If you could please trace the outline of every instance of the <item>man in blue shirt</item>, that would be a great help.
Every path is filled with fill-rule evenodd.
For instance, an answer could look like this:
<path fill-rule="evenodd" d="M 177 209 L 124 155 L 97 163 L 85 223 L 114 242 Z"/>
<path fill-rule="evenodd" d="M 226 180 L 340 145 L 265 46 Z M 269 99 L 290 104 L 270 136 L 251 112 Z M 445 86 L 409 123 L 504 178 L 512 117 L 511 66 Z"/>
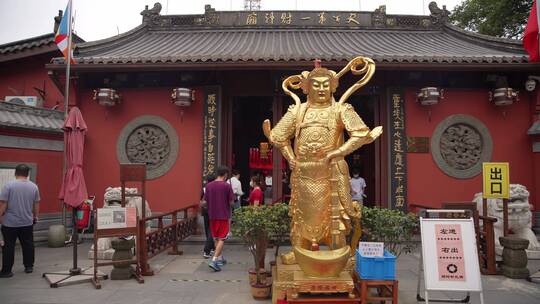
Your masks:
<path fill-rule="evenodd" d="M 33 225 L 37 220 L 39 209 L 39 203 L 40 197 L 37 185 L 28 180 L 30 168 L 22 163 L 15 167 L 15 180 L 9 182 L 5 185 L 0 193 L 0 219 L 1 229 L 5 244 L 2 248 L 2 268 L 0 272 L 0 278 L 7 278 L 13 276 L 12 269 L 14 262 L 15 244 L 18 237 L 23 253 L 23 262 L 26 274 L 33 272 L 34 256 Z"/>

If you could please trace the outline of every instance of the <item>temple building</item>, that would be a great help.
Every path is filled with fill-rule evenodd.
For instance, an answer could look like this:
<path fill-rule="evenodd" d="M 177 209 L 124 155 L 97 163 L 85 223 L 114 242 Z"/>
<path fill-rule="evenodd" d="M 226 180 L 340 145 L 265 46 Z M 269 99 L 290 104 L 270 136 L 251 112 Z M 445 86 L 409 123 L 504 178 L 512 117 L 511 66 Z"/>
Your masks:
<path fill-rule="evenodd" d="M 221 164 L 240 170 L 244 191 L 248 190 L 250 175 L 260 171 L 272 179 L 272 202 L 287 198 L 289 171 L 278 152 L 269 148 L 261 128 L 262 121 L 268 118 L 275 124 L 293 102 L 281 89 L 283 78 L 312 68 L 315 60 L 320 59 L 323 67 L 339 71 L 354 56 L 368 56 L 376 62 L 377 72 L 368 84 L 348 100 L 370 128 L 381 125 L 385 132 L 375 143 L 363 147 L 347 158 L 350 168 L 358 169 L 367 182 L 365 205 L 409 210 L 412 204 L 439 207 L 443 202 L 471 201 L 475 193 L 482 191 L 482 162 L 510 162 L 510 182 L 525 185 L 531 193 L 530 203 L 540 210 L 540 92 L 538 81 L 540 63 L 529 63 L 520 41 L 490 37 L 466 31 L 450 24 L 447 11 L 432 5 L 428 16 L 386 14 L 384 5 L 372 12 L 356 11 L 216 11 L 207 5 L 203 15 L 160 15 L 161 6 L 157 4 L 142 11 L 142 24 L 125 33 L 98 41 L 77 43 L 72 73 L 70 105 L 79 107 L 88 126 L 84 155 L 84 170 L 88 191 L 100 198 L 107 187 L 119 185 L 119 162 L 146 162 L 148 170 L 147 197 L 153 211 L 166 211 L 198 203 L 204 178 Z M 62 113 L 53 110 L 65 84 L 65 61 L 58 52 L 53 56 L 33 52 L 46 44 L 32 39 L 0 46 L 0 100 L 10 95 L 37 95 L 28 85 L 45 90 L 48 94 L 42 108 L 0 102 L 0 164 L 26 162 L 34 164 L 44 200 L 42 206 L 48 212 L 59 211 L 58 196 L 62 170 L 61 133 Z M 357 78 L 349 74 L 342 78 L 335 95 L 339 97 Z M 15 94 L 10 89 L 26 83 L 26 91 Z M 34 148 L 20 143 L 41 143 Z"/>

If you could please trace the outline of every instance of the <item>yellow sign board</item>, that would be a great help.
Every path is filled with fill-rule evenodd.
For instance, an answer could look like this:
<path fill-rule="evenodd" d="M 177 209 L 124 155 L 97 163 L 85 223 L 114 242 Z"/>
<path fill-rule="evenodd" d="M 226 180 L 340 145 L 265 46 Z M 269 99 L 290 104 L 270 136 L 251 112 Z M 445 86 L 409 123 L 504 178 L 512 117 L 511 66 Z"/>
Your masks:
<path fill-rule="evenodd" d="M 483 198 L 509 198 L 509 163 L 487 163 L 486 161 L 483 165 Z"/>

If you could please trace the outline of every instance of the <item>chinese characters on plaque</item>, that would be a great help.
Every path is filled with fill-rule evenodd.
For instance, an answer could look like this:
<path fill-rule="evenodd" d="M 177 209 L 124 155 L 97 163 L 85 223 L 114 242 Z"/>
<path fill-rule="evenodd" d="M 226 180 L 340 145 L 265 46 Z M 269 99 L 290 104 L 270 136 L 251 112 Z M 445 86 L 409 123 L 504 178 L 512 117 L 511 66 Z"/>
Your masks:
<path fill-rule="evenodd" d="M 391 195 L 392 208 L 399 209 L 405 211 L 407 210 L 406 201 L 406 164 L 407 138 L 405 132 L 405 121 L 404 104 L 400 94 L 392 94 L 391 97 L 390 122 L 390 151 L 391 157 L 390 161 Z"/>
<path fill-rule="evenodd" d="M 466 281 L 465 272 L 465 264 L 461 228 L 460 224 L 435 224 L 436 234 L 436 239 L 437 257 L 439 280 L 444 281 Z"/>
<path fill-rule="evenodd" d="M 509 163 L 483 163 L 483 198 L 509 198 Z"/>
<path fill-rule="evenodd" d="M 367 257 L 383 257 L 384 255 L 384 243 L 382 242 L 360 242 L 359 245 L 359 251 L 362 256 Z"/>
<path fill-rule="evenodd" d="M 205 87 L 204 94 L 204 125 L 203 148 L 203 181 L 205 181 L 210 174 L 214 173 L 219 163 L 219 143 L 220 145 L 219 136 L 221 97 L 220 88 L 216 86 Z"/>
<path fill-rule="evenodd" d="M 240 22 L 247 26 L 264 25 L 277 25 L 281 26 L 298 25 L 315 25 L 336 26 L 340 25 L 351 26 L 367 26 L 371 25 L 371 15 L 358 12 L 291 12 L 262 12 L 247 12 L 239 16 L 244 19 Z M 238 24 L 237 20 L 232 23 Z"/>

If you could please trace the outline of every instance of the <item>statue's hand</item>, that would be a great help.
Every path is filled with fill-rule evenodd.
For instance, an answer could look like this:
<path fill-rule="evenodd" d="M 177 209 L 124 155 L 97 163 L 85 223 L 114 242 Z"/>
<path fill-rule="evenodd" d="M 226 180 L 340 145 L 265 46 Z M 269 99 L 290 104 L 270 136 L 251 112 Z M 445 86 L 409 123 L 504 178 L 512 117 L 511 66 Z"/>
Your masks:
<path fill-rule="evenodd" d="M 325 163 L 328 164 L 329 164 L 332 159 L 341 155 L 341 151 L 338 149 L 339 150 L 335 150 L 328 153 L 324 159 Z"/>
<path fill-rule="evenodd" d="M 292 158 L 294 159 L 289 159 L 288 161 L 290 169 L 291 169 L 293 172 L 296 167 L 296 159 Z"/>
<path fill-rule="evenodd" d="M 360 219 L 362 214 L 362 205 L 356 201 L 353 201 L 352 204 L 354 214 L 349 214 L 349 216 L 356 219 Z"/>
<path fill-rule="evenodd" d="M 262 126 L 264 135 L 265 135 L 271 144 L 274 144 L 271 141 L 271 124 L 269 120 L 267 119 L 263 121 L 263 125 Z"/>
<path fill-rule="evenodd" d="M 382 126 L 378 126 L 370 131 L 369 136 L 373 140 L 379 137 L 383 132 L 383 128 Z"/>

